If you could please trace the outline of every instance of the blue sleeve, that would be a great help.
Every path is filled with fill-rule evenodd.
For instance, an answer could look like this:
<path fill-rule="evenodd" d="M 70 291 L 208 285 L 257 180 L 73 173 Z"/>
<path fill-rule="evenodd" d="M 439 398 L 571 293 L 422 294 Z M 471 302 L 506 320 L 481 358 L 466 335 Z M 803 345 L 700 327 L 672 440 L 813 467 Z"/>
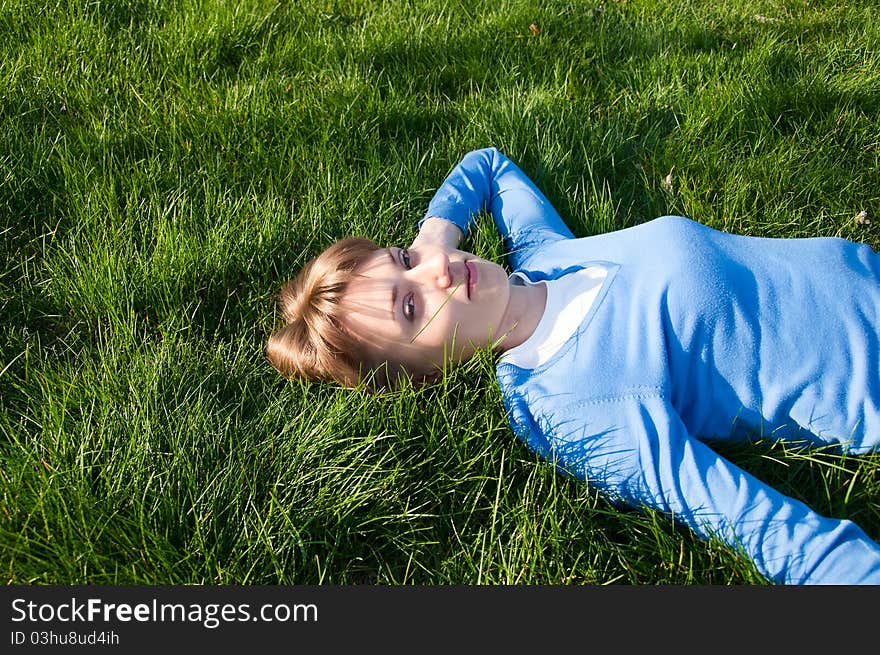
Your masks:
<path fill-rule="evenodd" d="M 565 419 L 553 418 L 554 429 L 550 439 L 552 454 L 559 468 L 591 482 L 614 499 L 637 508 L 647 507 L 673 515 L 674 519 L 687 525 L 702 538 L 714 537 L 748 556 L 765 577 L 779 584 L 880 584 L 880 546 L 852 521 L 823 517 L 802 502 L 785 495 L 740 468 L 689 434 L 677 413 L 664 398 L 649 396 L 582 405 Z"/>
<path fill-rule="evenodd" d="M 490 211 L 496 226 L 504 240 L 511 266 L 515 268 L 544 244 L 574 236 L 549 201 L 527 176 L 509 159 L 494 147 L 470 151 L 445 179 L 434 195 L 420 224 L 429 217 L 436 216 L 452 221 L 466 235 L 475 217 L 481 212 Z"/>

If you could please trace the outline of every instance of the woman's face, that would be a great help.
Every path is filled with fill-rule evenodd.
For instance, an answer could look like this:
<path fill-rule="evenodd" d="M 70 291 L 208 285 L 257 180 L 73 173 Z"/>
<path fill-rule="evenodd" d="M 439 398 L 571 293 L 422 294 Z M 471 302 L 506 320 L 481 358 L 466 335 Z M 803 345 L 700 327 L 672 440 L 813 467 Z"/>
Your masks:
<path fill-rule="evenodd" d="M 479 258 L 469 253 L 430 243 L 405 249 L 394 247 L 379 250 L 356 270 L 359 276 L 350 284 L 345 297 L 345 304 L 349 311 L 345 319 L 346 324 L 367 346 L 370 356 L 377 360 L 403 366 L 410 373 L 417 376 L 430 374 L 446 362 L 458 363 L 467 359 L 479 348 L 492 346 L 504 335 L 506 314 L 510 297 L 508 274 L 502 266 Z"/>

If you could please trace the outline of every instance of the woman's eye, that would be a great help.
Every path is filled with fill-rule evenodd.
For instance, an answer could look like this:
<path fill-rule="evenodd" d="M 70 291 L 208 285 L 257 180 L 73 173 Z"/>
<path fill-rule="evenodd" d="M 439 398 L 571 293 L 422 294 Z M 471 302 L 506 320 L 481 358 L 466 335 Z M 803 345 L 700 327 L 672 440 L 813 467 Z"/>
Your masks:
<path fill-rule="evenodd" d="M 405 296 L 403 303 L 403 314 L 405 318 L 409 321 L 413 321 L 415 316 L 415 306 L 412 294 Z"/>
<path fill-rule="evenodd" d="M 410 255 L 407 249 L 401 249 L 401 257 L 403 264 L 406 269 L 410 269 L 412 268 L 411 264 Z"/>

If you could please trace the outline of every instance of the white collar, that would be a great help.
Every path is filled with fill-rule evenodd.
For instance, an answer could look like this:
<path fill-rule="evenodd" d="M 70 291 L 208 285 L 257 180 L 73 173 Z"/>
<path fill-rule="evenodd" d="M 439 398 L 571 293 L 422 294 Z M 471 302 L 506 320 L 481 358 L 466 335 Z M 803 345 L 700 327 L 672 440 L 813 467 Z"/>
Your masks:
<path fill-rule="evenodd" d="M 598 296 L 609 271 L 602 265 L 592 265 L 551 280 L 533 282 L 523 273 L 515 272 L 510 277 L 513 284 L 522 284 L 533 285 L 543 283 L 547 286 L 547 297 L 544 311 L 534 331 L 524 342 L 502 354 L 500 362 L 508 363 L 524 369 L 534 369 L 548 362 L 578 329 Z"/>

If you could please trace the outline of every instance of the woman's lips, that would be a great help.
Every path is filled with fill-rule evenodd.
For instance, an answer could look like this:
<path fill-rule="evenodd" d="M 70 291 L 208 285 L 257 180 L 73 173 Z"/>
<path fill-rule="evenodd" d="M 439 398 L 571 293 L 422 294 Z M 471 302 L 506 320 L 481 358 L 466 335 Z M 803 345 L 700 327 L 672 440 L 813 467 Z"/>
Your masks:
<path fill-rule="evenodd" d="M 465 264 L 468 276 L 467 292 L 470 299 L 472 292 L 476 285 L 478 277 L 476 268 L 473 264 L 471 260 L 467 260 Z"/>

